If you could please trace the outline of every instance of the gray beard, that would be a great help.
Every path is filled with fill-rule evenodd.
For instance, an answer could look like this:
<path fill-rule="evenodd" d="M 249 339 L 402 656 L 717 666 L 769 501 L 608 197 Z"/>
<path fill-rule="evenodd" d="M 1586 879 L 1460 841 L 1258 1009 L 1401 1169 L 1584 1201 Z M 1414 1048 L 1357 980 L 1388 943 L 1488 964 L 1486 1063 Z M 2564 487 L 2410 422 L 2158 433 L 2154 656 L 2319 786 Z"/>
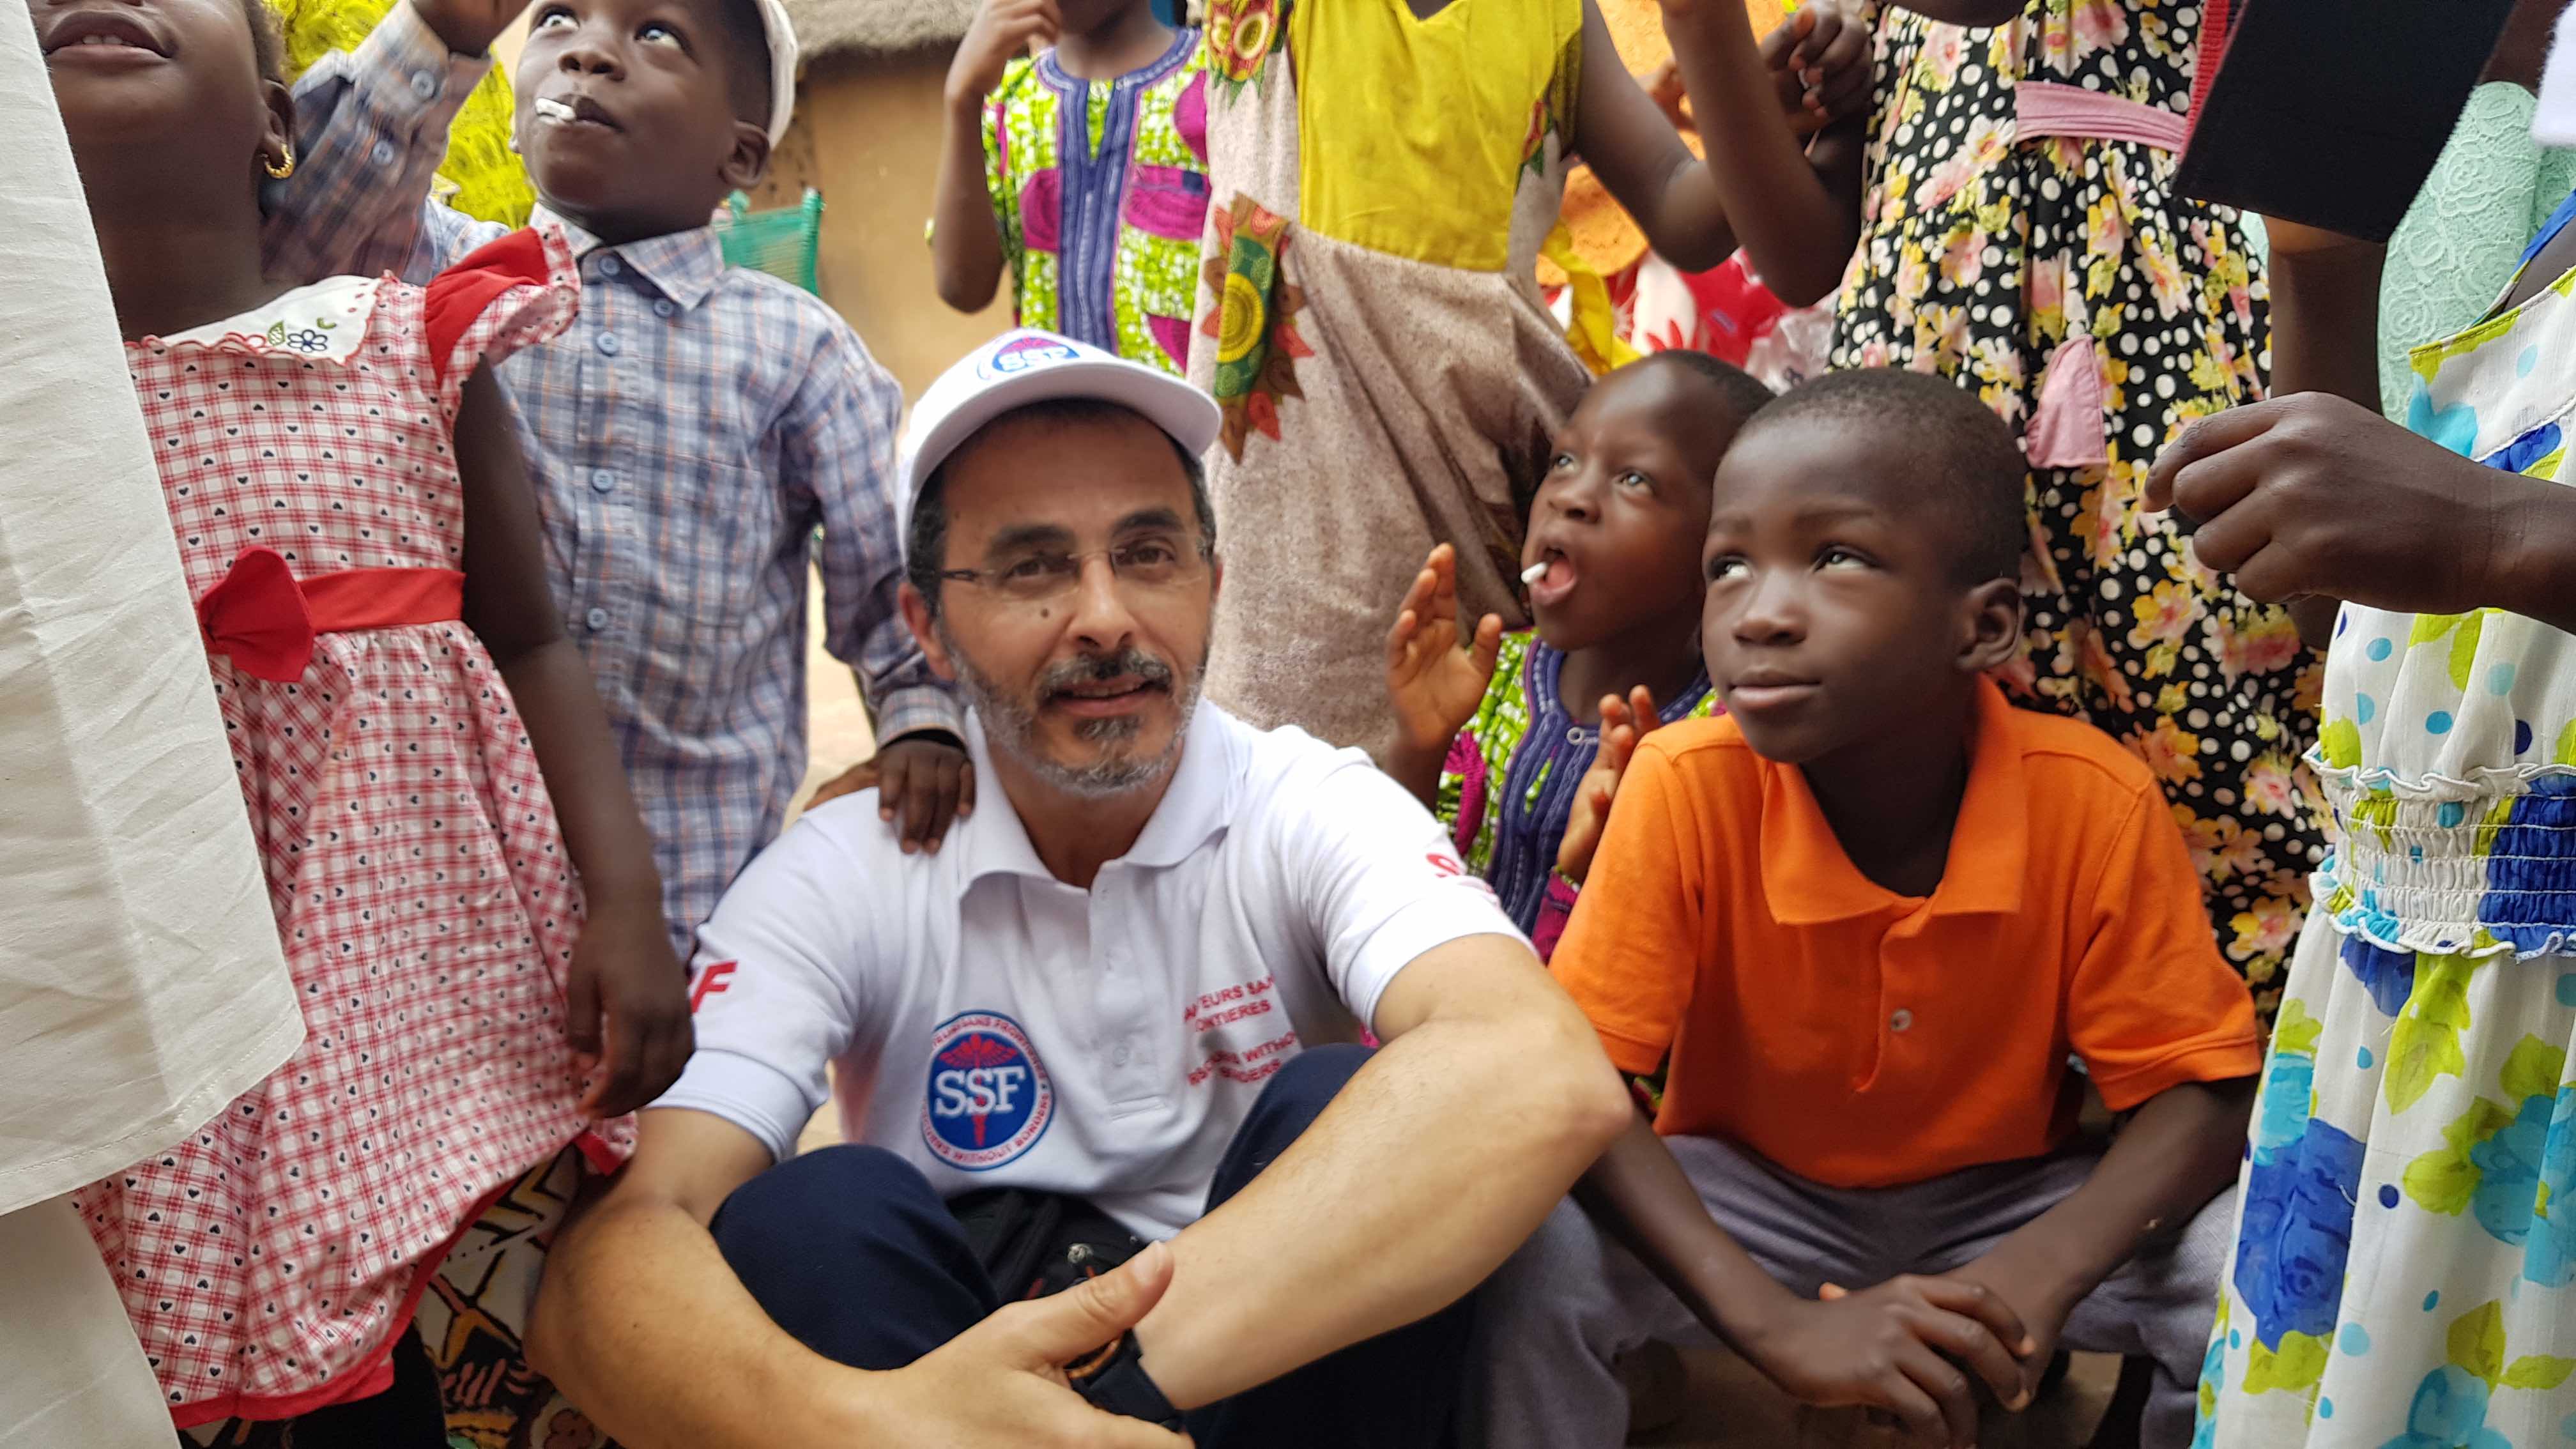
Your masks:
<path fill-rule="evenodd" d="M 940 640 L 958 667 L 960 689 L 981 720 L 988 744 L 1013 758 L 1050 786 L 1080 799 L 1104 799 L 1137 791 L 1163 779 L 1178 761 L 1199 699 L 1203 667 L 1183 681 L 1175 678 L 1177 718 L 1168 746 L 1150 758 L 1111 754 L 1083 766 L 1067 766 L 1048 758 L 1038 749 L 1035 708 L 982 673 L 947 633 L 944 620 L 935 625 Z M 1085 740 L 1108 747 L 1134 738 L 1141 730 L 1141 721 L 1130 717 L 1082 721 L 1075 732 Z"/>

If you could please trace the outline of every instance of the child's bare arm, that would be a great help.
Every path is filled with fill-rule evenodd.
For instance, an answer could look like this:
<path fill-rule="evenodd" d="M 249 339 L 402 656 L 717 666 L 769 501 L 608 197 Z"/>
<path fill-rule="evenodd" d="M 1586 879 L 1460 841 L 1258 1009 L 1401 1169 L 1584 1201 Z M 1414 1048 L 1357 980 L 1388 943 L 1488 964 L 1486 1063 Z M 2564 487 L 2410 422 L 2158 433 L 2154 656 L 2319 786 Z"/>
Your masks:
<path fill-rule="evenodd" d="M 2217 1083 L 2190 1083 L 2169 1088 L 2141 1105 L 2080 1189 L 1948 1277 L 1987 1287 L 2015 1310 L 2041 1345 L 2052 1352 L 2067 1317 L 2080 1302 L 2158 1233 L 2178 1228 L 2236 1178 L 2256 1085 L 2249 1078 Z"/>
<path fill-rule="evenodd" d="M 492 653 L 530 739 L 580 881 L 588 916 L 573 962 L 567 1005 L 570 1040 L 578 1053 L 599 1058 L 599 1076 L 585 1105 L 599 1116 L 617 1116 L 645 1105 L 676 1080 L 693 1046 L 683 968 L 671 952 L 651 838 L 630 791 L 611 729 L 587 666 L 562 629 L 549 587 L 534 491 L 518 450 L 507 401 L 486 371 L 479 370 L 465 386 L 455 434 L 466 520 L 464 621 Z"/>
<path fill-rule="evenodd" d="M 2023 1325 L 2003 1298 L 1974 1282 L 1901 1277 L 1854 1294 L 1816 1301 L 1797 1298 L 1767 1273 L 1710 1215 L 1688 1177 L 1642 1114 L 1575 1188 L 1578 1201 L 1603 1229 L 1630 1250 L 1709 1328 L 1794 1398 L 1822 1406 L 1866 1406 L 1895 1414 L 1920 1441 L 1964 1448 L 1976 1442 L 1977 1410 L 1968 1373 L 1981 1377 L 2007 1405 L 2026 1402 L 2035 1373 L 2014 1356 L 2027 1343 Z"/>
<path fill-rule="evenodd" d="M 1005 262 L 1002 237 L 988 188 L 984 106 L 1012 58 L 1025 53 L 1032 39 L 1052 43 L 1061 23 L 1055 0 L 983 0 L 957 51 L 947 77 L 941 166 L 935 192 L 933 246 L 936 286 L 942 300 L 960 312 L 978 312 L 994 300 Z"/>
<path fill-rule="evenodd" d="M 2310 391 L 2337 394 L 2377 413 L 2382 405 L 2377 367 L 2379 298 L 2386 247 L 2267 218 L 2273 335 L 2272 389 L 2276 397 Z M 2341 601 L 2312 595 L 2288 605 L 2304 641 L 2320 649 L 2329 641 Z"/>
<path fill-rule="evenodd" d="M 1864 116 L 1849 117 L 1806 147 L 1783 115 L 1777 89 L 1740 5 L 1731 0 L 1664 0 L 1664 23 L 1709 155 L 1699 170 L 1718 214 L 1733 221 L 1733 234 L 1768 287 L 1790 305 L 1806 306 L 1831 293 L 1839 284 L 1859 235 L 1861 216 L 1860 140 Z"/>

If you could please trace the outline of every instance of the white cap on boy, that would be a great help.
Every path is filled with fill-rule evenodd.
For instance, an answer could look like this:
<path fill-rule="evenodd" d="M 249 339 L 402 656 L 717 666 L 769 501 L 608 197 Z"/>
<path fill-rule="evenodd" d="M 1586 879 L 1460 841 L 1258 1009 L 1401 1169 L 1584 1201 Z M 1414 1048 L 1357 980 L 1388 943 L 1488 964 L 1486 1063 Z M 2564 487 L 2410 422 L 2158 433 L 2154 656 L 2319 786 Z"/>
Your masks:
<path fill-rule="evenodd" d="M 799 46 L 789 14 L 781 0 L 756 0 L 769 48 L 773 101 L 767 134 L 774 148 L 787 132 L 793 115 L 799 58 Z"/>
<path fill-rule="evenodd" d="M 927 478 L 974 433 L 1003 414 L 1041 401 L 1092 399 L 1128 408 L 1155 424 L 1191 455 L 1203 454 L 1218 439 L 1223 414 L 1212 398 L 1178 377 L 1044 330 L 1016 329 L 982 345 L 941 374 L 915 404 L 904 444 L 898 515 L 908 549 L 914 502 Z"/>

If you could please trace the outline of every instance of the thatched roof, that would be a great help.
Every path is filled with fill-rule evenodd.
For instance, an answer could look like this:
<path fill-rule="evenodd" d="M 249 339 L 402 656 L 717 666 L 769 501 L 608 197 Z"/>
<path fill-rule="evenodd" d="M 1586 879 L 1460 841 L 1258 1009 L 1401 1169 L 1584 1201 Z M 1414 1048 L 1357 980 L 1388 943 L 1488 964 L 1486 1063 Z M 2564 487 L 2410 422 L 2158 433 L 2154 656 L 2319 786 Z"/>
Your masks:
<path fill-rule="evenodd" d="M 802 55 L 810 60 L 836 56 L 889 54 L 954 43 L 963 36 L 974 12 L 975 0 L 784 0 L 797 31 Z"/>

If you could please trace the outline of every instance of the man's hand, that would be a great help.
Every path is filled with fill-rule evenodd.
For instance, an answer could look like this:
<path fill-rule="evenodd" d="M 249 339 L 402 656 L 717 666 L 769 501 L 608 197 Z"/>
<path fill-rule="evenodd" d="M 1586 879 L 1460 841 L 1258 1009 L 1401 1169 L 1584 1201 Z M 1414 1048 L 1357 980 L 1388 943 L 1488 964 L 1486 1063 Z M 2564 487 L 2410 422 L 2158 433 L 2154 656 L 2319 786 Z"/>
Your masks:
<path fill-rule="evenodd" d="M 456 55 L 479 58 L 485 56 L 493 43 L 527 7 L 530 0 L 411 0 L 416 14 L 428 27 Z"/>
<path fill-rule="evenodd" d="M 1386 678 L 1398 725 L 1399 747 L 1423 756 L 1444 756 L 1457 732 L 1474 717 L 1491 680 L 1499 654 L 1502 620 L 1490 614 L 1479 621 L 1470 647 L 1462 648 L 1453 547 L 1445 543 L 1434 547 L 1405 598 L 1386 642 Z"/>
<path fill-rule="evenodd" d="M 633 898 L 592 901 L 572 959 L 566 990 L 567 1035 L 582 1071 L 592 1079 L 580 1107 L 593 1120 L 622 1116 L 655 1100 L 678 1078 L 694 1046 L 685 972 L 673 953 L 658 899 Z"/>
<path fill-rule="evenodd" d="M 1028 53 L 1033 42 L 1054 44 L 1061 29 L 1061 16 L 1056 0 L 983 0 L 957 49 L 946 82 L 946 97 L 952 106 L 978 105 L 999 83 L 1009 62 Z"/>
<path fill-rule="evenodd" d="M 2190 545 L 2203 565 L 2231 575 L 2242 592 L 2266 603 L 2317 595 L 2395 611 L 2447 614 L 2512 603 L 2510 581 L 2543 494 L 2556 488 L 2470 461 L 2338 396 L 2305 393 L 2238 408 L 2194 423 L 2157 459 L 2147 483 L 2145 508 L 2173 508 L 2197 524 Z"/>
<path fill-rule="evenodd" d="M 1188 1437 L 1093 1408 L 1070 1389 L 1061 1365 L 1115 1340 L 1151 1310 L 1172 1279 L 1172 1250 L 1157 1242 L 1117 1271 L 1051 1297 L 1009 1305 L 907 1368 L 865 1378 L 857 1391 L 866 1399 L 858 1414 L 873 1429 L 864 1442 L 960 1449 L 1186 1449 Z"/>
<path fill-rule="evenodd" d="M 1579 783 L 1555 865 L 1557 872 L 1579 885 L 1586 879 L 1620 781 L 1643 733 L 1656 727 L 1661 721 L 1650 690 L 1638 685 L 1626 701 L 1606 695 L 1601 702 L 1601 742 L 1594 764 Z"/>
<path fill-rule="evenodd" d="M 1872 90 L 1872 31 L 1861 0 L 1812 0 L 1785 18 L 1761 43 L 1761 57 L 1770 73 L 1784 114 L 1797 134 L 1809 135 L 1868 106 Z"/>
<path fill-rule="evenodd" d="M 2026 1406 L 2038 1371 L 2028 1367 L 2036 1347 L 2012 1307 L 1984 1285 L 1962 1279 L 1904 1276 L 1856 1293 L 1829 1286 L 1817 1301 L 1793 1300 L 1739 1345 L 1756 1367 L 1793 1398 L 1822 1407 L 1859 1406 L 1894 1415 L 1917 1442 L 1966 1449 L 1975 1444 L 1979 1414 L 1969 1375 L 1972 1371 L 2011 1409 Z"/>
<path fill-rule="evenodd" d="M 964 749 L 946 736 L 915 735 L 902 737 L 882 747 L 877 756 L 854 767 L 820 787 L 806 806 L 810 809 L 872 787 L 879 789 L 881 819 L 894 823 L 900 814 L 899 830 L 903 852 L 938 851 L 952 822 L 972 815 L 976 790 L 974 768 Z"/>

